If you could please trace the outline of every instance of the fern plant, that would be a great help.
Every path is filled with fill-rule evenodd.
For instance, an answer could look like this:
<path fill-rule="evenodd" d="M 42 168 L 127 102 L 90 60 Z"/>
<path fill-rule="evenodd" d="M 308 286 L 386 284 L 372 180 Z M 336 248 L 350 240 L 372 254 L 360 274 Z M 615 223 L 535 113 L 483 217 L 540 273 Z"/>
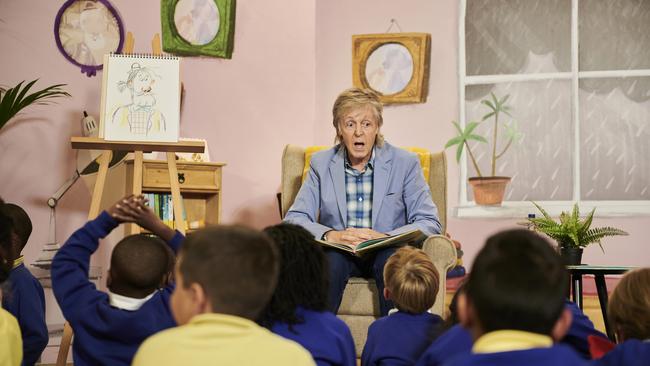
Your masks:
<path fill-rule="evenodd" d="M 48 104 L 52 98 L 67 97 L 71 95 L 61 88 L 66 84 L 56 84 L 29 94 L 28 93 L 38 79 L 30 82 L 23 86 L 25 81 L 21 82 L 14 87 L 8 89 L 0 88 L 0 130 L 13 117 L 21 110 L 32 104 Z"/>
<path fill-rule="evenodd" d="M 581 219 L 578 205 L 576 202 L 571 213 L 566 212 L 562 212 L 559 218 L 559 222 L 554 220 L 543 208 L 536 203 L 532 202 L 543 215 L 543 217 L 527 218 L 534 230 L 543 233 L 558 242 L 559 246 L 563 248 L 583 248 L 592 243 L 597 243 L 604 252 L 601 242 L 604 237 L 623 235 L 628 235 L 626 231 L 611 227 L 607 227 L 591 228 L 595 208 L 583 219 Z"/>

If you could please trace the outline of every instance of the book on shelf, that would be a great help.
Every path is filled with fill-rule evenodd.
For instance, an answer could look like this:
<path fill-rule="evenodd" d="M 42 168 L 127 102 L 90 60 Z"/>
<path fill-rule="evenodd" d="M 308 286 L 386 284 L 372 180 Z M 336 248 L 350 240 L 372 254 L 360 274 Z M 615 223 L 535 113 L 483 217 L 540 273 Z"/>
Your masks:
<path fill-rule="evenodd" d="M 326 240 L 315 240 L 324 247 L 331 248 L 344 251 L 357 256 L 361 256 L 369 252 L 382 248 L 394 246 L 401 246 L 418 243 L 426 239 L 426 235 L 418 229 L 410 231 L 404 233 L 365 241 L 353 248 L 347 245 L 339 243 L 324 241 Z"/>
<path fill-rule="evenodd" d="M 158 217 L 162 220 L 164 224 L 173 229 L 177 229 L 175 220 L 174 219 L 174 214 L 173 203 L 171 194 L 157 193 L 145 193 L 144 195 L 148 201 L 148 205 Z M 195 229 L 188 221 L 183 197 L 181 197 L 181 204 L 183 207 L 183 217 L 184 229 L 187 230 L 190 228 Z"/>

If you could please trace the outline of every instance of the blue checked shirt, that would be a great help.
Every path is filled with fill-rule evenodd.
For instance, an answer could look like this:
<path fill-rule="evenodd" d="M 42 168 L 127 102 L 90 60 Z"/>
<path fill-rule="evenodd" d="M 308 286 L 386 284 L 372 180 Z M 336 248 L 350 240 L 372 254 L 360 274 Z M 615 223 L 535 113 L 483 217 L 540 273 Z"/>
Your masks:
<path fill-rule="evenodd" d="M 346 198 L 347 200 L 347 220 L 346 227 L 363 228 L 372 228 L 372 204 L 373 182 L 373 169 L 375 153 L 373 148 L 372 154 L 362 173 L 351 167 L 346 153 L 345 156 Z"/>

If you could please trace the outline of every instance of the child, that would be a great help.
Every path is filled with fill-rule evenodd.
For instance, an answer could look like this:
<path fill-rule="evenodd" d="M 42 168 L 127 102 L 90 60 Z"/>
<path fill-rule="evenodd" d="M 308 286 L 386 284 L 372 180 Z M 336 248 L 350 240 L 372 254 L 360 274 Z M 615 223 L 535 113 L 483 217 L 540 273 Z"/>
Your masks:
<path fill-rule="evenodd" d="M 471 332 L 474 342 L 471 353 L 452 359 L 448 364 L 452 366 L 487 365 L 583 365 L 587 363 L 567 345 L 553 345 L 553 340 L 560 340 L 569 328 L 571 321 L 571 311 L 565 308 L 564 299 L 568 289 L 568 274 L 559 256 L 541 236 L 526 230 L 509 230 L 494 235 L 488 239 L 483 249 L 478 253 L 469 276 L 464 294 L 459 295 L 458 308 L 461 324 Z"/>
<path fill-rule="evenodd" d="M 356 366 L 356 356 L 353 338 L 347 325 L 332 313 L 327 311 L 327 278 L 326 259 L 322 249 L 307 230 L 299 226 L 291 224 L 281 224 L 267 228 L 263 231 L 272 238 L 280 256 L 280 272 L 277 286 L 269 303 L 261 315 L 259 323 L 268 328 L 274 333 L 297 342 L 309 351 L 318 365 L 333 365 Z"/>
<path fill-rule="evenodd" d="M 593 363 L 599 366 L 622 365 L 631 366 L 650 365 L 650 268 L 644 268 L 628 272 L 621 280 L 614 290 L 609 301 L 608 312 L 608 319 L 615 332 L 620 343 L 610 352 Z"/>
<path fill-rule="evenodd" d="M 462 354 L 470 353 L 473 345 L 473 341 L 470 332 L 460 325 L 457 321 L 450 320 L 450 328 L 443 331 L 427 349 L 417 363 L 416 366 L 437 366 L 442 365 L 448 360 Z M 589 351 L 588 338 L 593 336 L 602 339 L 606 339 L 606 336 L 594 328 L 593 324 L 585 314 L 572 302 L 565 300 L 565 309 L 569 310 L 572 316 L 571 325 L 566 335 L 561 339 L 560 343 L 571 346 L 579 355 L 586 359 L 590 358 Z M 450 305 L 450 311 L 454 305 L 454 301 L 459 294 L 463 293 L 463 287 L 459 287 Z M 458 315 L 453 315 L 455 310 L 452 310 L 450 317 Z"/>
<path fill-rule="evenodd" d="M 413 365 L 431 342 L 436 333 L 437 327 L 442 323 L 442 319 L 437 315 L 432 314 L 427 311 L 433 306 L 438 290 L 439 275 L 430 259 L 422 250 L 407 246 L 399 249 L 389 258 L 384 269 L 384 295 L 387 300 L 392 300 L 398 311 L 386 317 L 381 318 L 372 323 L 368 330 L 368 337 L 362 354 L 361 365 Z"/>
<path fill-rule="evenodd" d="M 73 355 L 74 365 L 130 365 L 136 350 L 147 337 L 161 330 L 176 326 L 168 306 L 173 286 L 168 286 L 161 290 L 169 262 L 165 241 L 175 252 L 184 238 L 181 234 L 167 227 L 145 204 L 144 196 L 127 196 L 73 233 L 54 258 L 52 264 L 52 283 L 54 294 L 66 319 L 74 329 Z M 90 256 L 97 250 L 100 239 L 105 237 L 122 222 L 134 222 L 159 236 L 155 237 L 142 234 L 125 237 L 113 249 L 107 281 L 108 294 L 98 290 L 88 278 Z"/>
<path fill-rule="evenodd" d="M 23 357 L 22 366 L 33 366 L 39 359 L 49 340 L 48 332 L 45 317 L 45 300 L 43 288 L 39 282 L 25 266 L 22 251 L 27 243 L 32 231 L 32 223 L 26 212 L 20 206 L 10 203 L 6 203 L 0 206 L 0 210 L 13 221 L 12 240 L 12 249 L 15 254 L 11 259 L 13 264 L 9 279 L 9 287 L 2 300 L 2 307 L 12 314 L 17 319 L 21 330 L 23 347 Z"/>
<path fill-rule="evenodd" d="M 175 270 L 176 287 L 172 299 L 172 310 L 179 327 L 164 331 L 146 340 L 138 351 L 133 362 L 133 366 L 164 365 L 315 365 L 311 355 L 296 343 L 280 337 L 257 325 L 254 321 L 268 302 L 274 290 L 278 276 L 278 256 L 270 239 L 262 233 L 236 226 L 217 226 L 201 230 L 188 237 L 180 253 Z"/>
<path fill-rule="evenodd" d="M 2 308 L 0 308 L 0 365 L 7 366 L 19 366 L 23 357 L 21 334 L 18 323 L 14 316 Z M 0 210 L 0 300 L 3 296 L 2 285 L 8 280 L 12 266 L 13 251 L 12 246 L 13 221 Z"/>

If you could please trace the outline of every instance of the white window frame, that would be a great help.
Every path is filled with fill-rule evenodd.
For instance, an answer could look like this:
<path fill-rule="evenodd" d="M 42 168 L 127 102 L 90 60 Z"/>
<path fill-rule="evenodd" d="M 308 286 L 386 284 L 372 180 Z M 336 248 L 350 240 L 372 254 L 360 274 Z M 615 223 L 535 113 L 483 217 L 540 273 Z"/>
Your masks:
<path fill-rule="evenodd" d="M 466 113 L 465 86 L 511 82 L 546 80 L 571 80 L 572 112 L 572 120 L 574 124 L 573 167 L 573 201 L 536 201 L 552 215 L 558 216 L 561 211 L 570 210 L 574 202 L 578 202 L 582 213 L 597 207 L 595 216 L 602 217 L 650 216 L 650 200 L 623 200 L 619 201 L 587 200 L 580 200 L 580 122 L 579 99 L 579 80 L 589 78 L 630 77 L 650 76 L 650 69 L 591 71 L 579 71 L 578 22 L 578 0 L 572 0 L 571 9 L 571 72 L 485 75 L 471 76 L 466 76 L 465 33 L 466 10 L 467 0 L 460 0 L 459 23 L 458 69 L 459 81 L 459 118 L 461 126 L 465 126 Z M 459 166 L 460 172 L 459 206 L 455 208 L 455 217 L 498 218 L 525 218 L 529 212 L 539 214 L 534 206 L 529 201 L 504 201 L 502 206 L 480 206 L 467 199 L 467 180 L 468 176 L 467 161 L 464 150 Z"/>

